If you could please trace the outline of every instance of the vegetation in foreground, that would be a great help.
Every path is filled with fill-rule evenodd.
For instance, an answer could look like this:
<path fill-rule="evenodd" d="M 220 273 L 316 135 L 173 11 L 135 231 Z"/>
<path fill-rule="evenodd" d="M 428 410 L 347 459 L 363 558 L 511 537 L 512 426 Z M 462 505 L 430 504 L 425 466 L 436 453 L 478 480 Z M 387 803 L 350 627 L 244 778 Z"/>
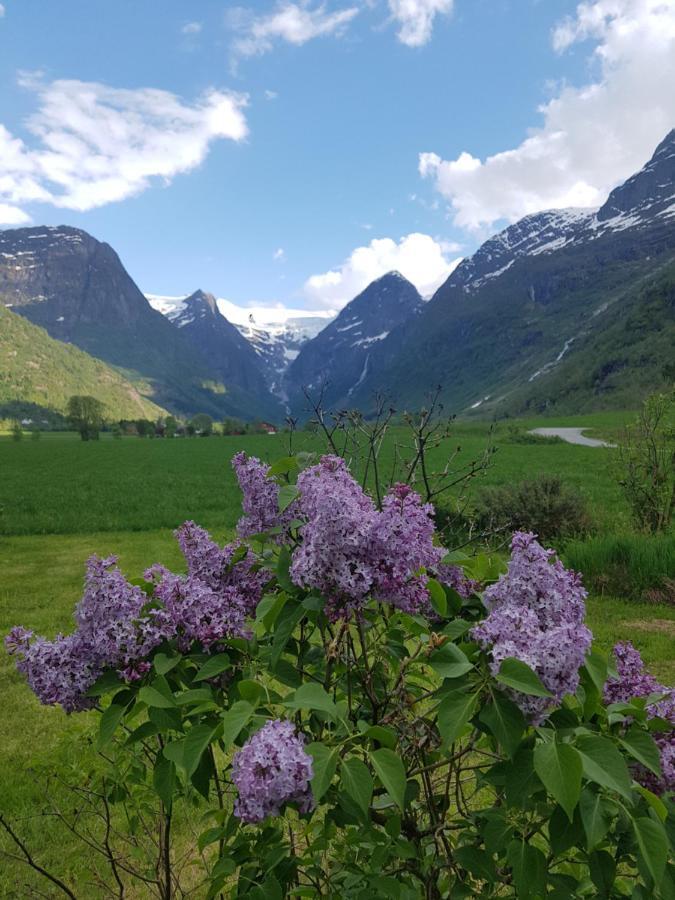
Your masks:
<path fill-rule="evenodd" d="M 83 855 L 62 823 L 51 822 L 48 843 L 40 819 L 23 815 L 31 807 L 39 808 L 44 799 L 42 781 L 36 781 L 33 768 L 58 767 L 66 780 L 79 778 L 96 768 L 96 754 L 91 739 L 95 726 L 90 713 L 76 719 L 26 701 L 25 689 L 4 658 L 7 685 L 2 763 L 15 774 L 3 783 L 0 807 L 21 819 L 24 835 L 40 849 L 40 860 L 49 865 L 57 864 L 79 885 L 90 882 L 92 859 Z M 122 569 L 132 576 L 157 558 L 172 568 L 180 567 L 180 556 L 169 532 L 119 533 L 110 532 L 90 535 L 19 536 L 0 538 L 0 551 L 3 561 L 3 583 L 0 589 L 0 608 L 3 612 L 4 630 L 18 620 L 47 635 L 71 629 L 71 608 L 82 581 L 82 560 L 92 553 L 120 552 Z M 674 682 L 672 647 L 675 625 L 675 610 L 667 605 L 646 607 L 608 597 L 606 588 L 604 599 L 590 599 L 588 621 L 595 634 L 597 648 L 608 652 L 617 640 L 633 639 L 660 679 L 667 684 Z M 516 447 L 497 433 L 497 464 L 486 476 L 496 482 L 504 449 L 511 447 L 529 456 L 526 465 L 536 458 L 545 472 L 558 463 L 558 446 L 589 461 L 596 451 L 564 445 L 542 444 Z M 204 441 L 177 442 L 110 441 L 110 447 L 188 445 L 201 461 L 211 458 L 216 477 L 221 478 L 223 458 L 227 458 L 221 438 Z M 25 896 L 30 877 L 12 862 L 0 879 L 0 888 L 9 896 Z M 238 437 L 233 443 L 257 442 L 262 452 L 286 440 L 283 436 Z M 45 435 L 42 446 L 80 448 L 63 436 Z M 577 468 L 589 478 L 588 486 L 579 483 L 584 494 L 602 468 L 590 469 L 577 463 Z M 220 540 L 228 536 L 219 497 L 220 514 L 215 530 Z M 619 424 L 614 416 L 595 423 L 605 429 L 605 436 Z M 179 816 L 176 827 L 183 840 L 193 827 Z M 484 430 L 464 427 L 463 436 L 484 439 Z M 297 439 L 317 447 L 316 437 L 297 434 Z M 603 491 L 596 492 L 593 506 L 603 502 Z M 612 493 L 613 503 L 622 504 L 620 492 Z M 61 483 L 62 499 L 68 488 L 65 480 Z M 33 444 L 24 444 L 18 449 L 32 451 Z M 133 485 L 132 473 L 121 485 Z M 73 745 L 79 747 L 76 761 L 73 757 Z M 11 445 L 0 441 L 0 452 Z M 607 525 L 616 520 L 616 516 L 606 518 Z M 21 730 L 16 729 L 16 721 L 22 721 Z M 220 454 L 204 453 L 218 449 Z M 68 797 L 58 794 L 59 802 Z"/>

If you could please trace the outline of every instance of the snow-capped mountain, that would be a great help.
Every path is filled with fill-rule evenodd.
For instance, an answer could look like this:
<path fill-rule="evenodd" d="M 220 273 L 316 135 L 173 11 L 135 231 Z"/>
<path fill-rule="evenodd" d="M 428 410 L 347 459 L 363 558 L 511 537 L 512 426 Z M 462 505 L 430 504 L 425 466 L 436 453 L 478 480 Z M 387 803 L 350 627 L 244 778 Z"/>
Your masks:
<path fill-rule="evenodd" d="M 283 378 L 288 367 L 297 356 L 303 344 L 318 335 L 336 316 L 333 310 L 305 310 L 274 306 L 241 307 L 224 298 L 213 300 L 221 314 L 248 342 L 254 350 L 270 391 L 281 400 L 286 400 Z M 188 303 L 190 298 L 147 294 L 150 304 L 179 328 L 195 315 Z"/>
<path fill-rule="evenodd" d="M 387 392 L 395 403 L 414 408 L 422 405 L 431 386 L 441 384 L 446 405 L 456 412 L 473 409 L 544 410 L 563 403 L 571 410 L 617 405 L 620 395 L 634 404 L 642 395 L 630 385 L 661 387 L 670 363 L 661 350 L 664 335 L 675 333 L 672 304 L 665 300 L 658 308 L 663 321 L 639 314 L 640 304 L 649 302 L 652 278 L 657 296 L 669 298 L 671 289 L 657 278 L 669 278 L 675 258 L 675 132 L 671 130 L 642 169 L 613 190 L 598 210 L 575 209 L 551 210 L 527 216 L 486 241 L 471 258 L 464 259 L 418 315 L 403 327 L 397 327 L 372 350 L 369 370 L 350 396 L 353 405 L 368 411 L 375 393 Z M 602 337 L 611 331 L 614 336 L 609 347 Z"/>
<path fill-rule="evenodd" d="M 379 343 L 385 340 L 391 330 L 407 322 L 421 311 L 424 302 L 416 288 L 398 272 L 393 271 L 375 280 L 360 294 L 344 307 L 338 316 L 313 339 L 303 345 L 297 357 L 288 368 L 285 381 L 292 408 L 298 410 L 303 404 L 303 389 L 316 391 L 322 386 L 325 405 L 348 404 L 353 393 L 369 374 L 375 349 Z"/>

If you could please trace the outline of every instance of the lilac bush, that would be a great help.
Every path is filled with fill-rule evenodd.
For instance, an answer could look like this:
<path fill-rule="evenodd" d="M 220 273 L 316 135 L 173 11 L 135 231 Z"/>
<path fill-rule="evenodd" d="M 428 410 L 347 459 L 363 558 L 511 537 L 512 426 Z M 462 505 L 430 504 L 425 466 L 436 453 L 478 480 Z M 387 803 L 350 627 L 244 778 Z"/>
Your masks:
<path fill-rule="evenodd" d="M 239 793 L 234 806 L 234 814 L 245 823 L 254 824 L 261 822 L 271 816 L 278 816 L 286 803 L 295 804 L 301 813 L 308 813 L 315 807 L 310 785 L 313 774 L 313 758 L 305 751 L 303 737 L 296 734 L 294 725 L 290 721 L 270 720 L 246 742 L 234 757 L 232 767 L 232 780 Z"/>
<path fill-rule="evenodd" d="M 427 897 L 673 896 L 665 852 L 675 820 L 674 695 L 647 673 L 633 645 L 616 646 L 617 677 L 610 678 L 601 697 L 608 662 L 592 651 L 582 581 L 530 533 L 515 533 L 506 573 L 480 554 L 461 568 L 438 543 L 432 508 L 407 484 L 390 487 L 379 508 L 351 474 L 344 460 L 330 455 L 303 469 L 299 458 L 274 468 L 242 453 L 232 461 L 244 495 L 237 540 L 222 547 L 192 521 L 175 532 L 187 565 L 185 575 L 154 564 L 137 585 L 126 580 L 111 558 L 91 557 L 72 634 L 47 640 L 17 626 L 5 641 L 40 702 L 73 711 L 95 708 L 102 713 L 98 742 L 111 762 L 104 783 L 89 795 L 127 804 L 126 821 L 151 821 L 149 798 L 157 798 L 158 833 L 150 835 L 151 862 L 142 865 L 128 849 L 136 839 L 124 833 L 111 857 L 116 895 L 126 894 L 123 882 L 131 871 L 162 900 L 178 896 L 177 858 L 190 858 L 206 866 L 207 895 L 237 898 L 268 896 Z M 210 804 L 196 848 L 171 848 L 173 806 L 183 800 L 193 811 L 202 800 Z M 645 770 L 655 749 L 638 706 L 606 708 L 634 697 L 649 698 L 646 716 L 660 755 L 662 778 Z M 631 778 L 661 795 L 660 802 L 641 791 Z"/>
<path fill-rule="evenodd" d="M 658 718 L 671 727 L 652 734 L 659 751 L 662 774 L 661 779 L 640 765 L 635 767 L 636 775 L 643 785 L 658 793 L 675 790 L 675 691 L 658 682 L 645 668 L 641 655 L 631 642 L 620 642 L 615 645 L 613 651 L 618 677 L 608 679 L 605 685 L 604 698 L 606 703 L 627 702 L 634 698 L 644 698 L 656 695 L 664 695 L 647 706 L 648 715 L 650 719 Z"/>
<path fill-rule="evenodd" d="M 512 697 L 533 722 L 541 722 L 547 711 L 558 705 L 566 694 L 575 693 L 579 683 L 579 672 L 592 641 L 592 634 L 584 624 L 586 592 L 578 574 L 565 569 L 560 560 L 553 561 L 555 551 L 543 549 L 533 533 L 517 532 L 512 538 L 512 553 L 507 572 L 483 593 L 483 601 L 489 615 L 472 631 L 474 637 L 490 654 L 492 671 L 496 676 L 505 658 L 515 657 L 532 668 L 554 699 L 525 695 L 518 691 L 508 690 Z"/>

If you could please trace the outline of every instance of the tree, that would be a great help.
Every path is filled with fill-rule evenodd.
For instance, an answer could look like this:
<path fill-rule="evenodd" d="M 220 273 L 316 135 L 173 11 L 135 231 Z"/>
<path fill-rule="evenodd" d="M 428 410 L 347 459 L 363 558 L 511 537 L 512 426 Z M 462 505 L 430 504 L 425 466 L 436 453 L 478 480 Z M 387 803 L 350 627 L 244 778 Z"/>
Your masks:
<path fill-rule="evenodd" d="M 170 438 L 174 437 L 177 431 L 178 427 L 178 422 L 174 416 L 168 415 L 164 421 L 164 430 L 166 437 Z"/>
<path fill-rule="evenodd" d="M 208 414 L 200 413 L 193 417 L 190 423 L 194 429 L 195 433 L 203 437 L 210 436 L 213 432 L 213 420 Z"/>
<path fill-rule="evenodd" d="M 155 424 L 151 421 L 147 419 L 138 419 L 135 424 L 137 432 L 140 437 L 154 436 L 155 432 Z"/>
<path fill-rule="evenodd" d="M 23 432 L 21 424 L 17 421 L 12 425 L 11 432 L 12 436 L 12 440 L 17 442 L 23 440 Z"/>
<path fill-rule="evenodd" d="M 618 445 L 618 456 L 619 482 L 629 503 L 636 525 L 651 533 L 669 530 L 675 510 L 675 390 L 669 394 L 654 394 L 645 401 L 636 421 L 625 429 L 620 437 Z"/>
<path fill-rule="evenodd" d="M 68 400 L 67 417 L 72 427 L 79 432 L 82 440 L 98 440 L 100 430 L 104 423 L 104 404 L 94 397 L 87 395 L 74 395 Z"/>

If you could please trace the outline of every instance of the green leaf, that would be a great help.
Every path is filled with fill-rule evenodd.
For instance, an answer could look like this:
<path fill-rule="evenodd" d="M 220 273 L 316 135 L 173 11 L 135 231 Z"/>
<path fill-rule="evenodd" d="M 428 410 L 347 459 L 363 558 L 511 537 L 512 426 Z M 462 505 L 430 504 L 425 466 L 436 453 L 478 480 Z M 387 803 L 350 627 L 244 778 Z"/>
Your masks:
<path fill-rule="evenodd" d="M 625 760 L 615 745 L 609 739 L 595 735 L 582 735 L 577 739 L 576 746 L 581 756 L 584 776 L 589 780 L 620 794 L 632 802 L 631 778 Z"/>
<path fill-rule="evenodd" d="M 546 859 L 540 850 L 522 840 L 514 840 L 507 846 L 507 860 L 512 870 L 518 898 L 522 900 L 539 900 L 546 895 Z"/>
<path fill-rule="evenodd" d="M 579 800 L 581 791 L 582 771 L 582 761 L 576 749 L 568 744 L 562 744 L 554 740 L 538 744 L 534 750 L 534 767 L 540 779 L 549 792 L 566 812 L 572 822 L 574 810 Z"/>
<path fill-rule="evenodd" d="M 452 641 L 448 641 L 430 656 L 429 661 L 430 666 L 443 678 L 458 678 L 470 671 L 473 667 L 463 652 Z"/>
<path fill-rule="evenodd" d="M 584 841 L 584 832 L 580 816 L 576 810 L 572 822 L 568 818 L 567 814 L 560 805 L 556 805 L 548 824 L 549 837 L 552 851 L 555 856 L 560 856 L 575 845 L 581 847 Z"/>
<path fill-rule="evenodd" d="M 619 742 L 628 752 L 631 756 L 659 777 L 662 776 L 659 750 L 650 734 L 637 726 L 633 726 L 629 730 L 623 737 L 619 737 Z"/>
<path fill-rule="evenodd" d="M 397 741 L 397 735 L 392 729 L 378 725 L 372 725 L 362 730 L 362 734 L 366 737 L 382 745 L 391 749 L 395 748 Z"/>
<path fill-rule="evenodd" d="M 284 701 L 284 706 L 293 709 L 303 709 L 318 710 L 324 712 L 334 721 L 337 716 L 337 709 L 333 700 L 320 684 L 309 682 L 302 685 L 296 690 L 292 696 Z"/>
<path fill-rule="evenodd" d="M 298 468 L 298 461 L 296 456 L 287 456 L 279 459 L 271 465 L 267 473 L 267 477 L 271 478 L 278 475 L 285 475 Z"/>
<path fill-rule="evenodd" d="M 91 687 L 86 691 L 86 696 L 93 697 L 102 696 L 119 688 L 122 683 L 116 671 L 108 670 L 101 675 Z"/>
<path fill-rule="evenodd" d="M 193 680 L 198 681 L 210 679 L 215 677 L 231 666 L 230 659 L 228 655 L 224 653 L 220 653 L 207 660 L 198 671 Z"/>
<path fill-rule="evenodd" d="M 304 608 L 299 604 L 293 604 L 287 603 L 282 610 L 276 622 L 271 654 L 270 659 L 271 668 L 274 669 L 294 630 L 305 614 Z"/>
<path fill-rule="evenodd" d="M 579 803 L 581 818 L 586 836 L 588 851 L 592 850 L 601 843 L 608 831 L 612 820 L 612 809 L 601 794 L 586 787 L 582 792 Z"/>
<path fill-rule="evenodd" d="M 305 749 L 313 757 L 313 777 L 311 783 L 312 792 L 315 802 L 318 802 L 328 789 L 336 771 L 339 756 L 337 749 L 331 749 L 318 742 L 314 742 L 306 745 Z"/>
<path fill-rule="evenodd" d="M 521 741 L 522 736 L 527 726 L 525 719 L 519 707 L 496 690 L 492 696 L 492 701 L 483 707 L 479 715 L 480 721 L 487 726 L 498 742 L 512 758 Z"/>
<path fill-rule="evenodd" d="M 202 755 L 213 739 L 216 729 L 207 725 L 202 724 L 194 726 L 188 731 L 187 731 L 183 740 L 183 765 L 189 778 L 195 772 L 200 762 Z"/>
<path fill-rule="evenodd" d="M 295 591 L 295 586 L 290 577 L 291 554 L 287 546 L 283 545 L 280 550 L 277 566 L 277 580 L 281 588 L 285 591 L 292 593 Z"/>
<path fill-rule="evenodd" d="M 637 789 L 662 822 L 666 822 L 668 815 L 668 809 L 662 800 L 654 793 L 640 785 L 637 785 Z"/>
<path fill-rule="evenodd" d="M 589 872 L 591 879 L 597 890 L 597 897 L 602 898 L 609 898 L 612 894 L 612 887 L 614 883 L 616 871 L 616 863 L 613 857 L 607 852 L 603 850 L 591 853 L 589 857 Z"/>
<path fill-rule="evenodd" d="M 510 657 L 503 660 L 499 672 L 496 677 L 497 681 L 524 694 L 541 697 L 552 697 L 553 695 L 546 689 L 537 675 L 527 664 L 516 658 Z"/>
<path fill-rule="evenodd" d="M 469 871 L 478 879 L 494 883 L 497 875 L 491 855 L 485 851 L 471 846 L 458 847 L 454 852 L 454 856 L 461 866 Z"/>
<path fill-rule="evenodd" d="M 241 680 L 237 685 L 237 690 L 241 699 L 251 703 L 255 708 L 265 695 L 265 688 L 259 683 L 250 679 Z"/>
<path fill-rule="evenodd" d="M 153 787 L 167 809 L 171 808 L 173 796 L 175 788 L 176 774 L 175 763 L 161 754 L 157 759 L 153 773 Z"/>
<path fill-rule="evenodd" d="M 475 712 L 479 695 L 475 693 L 453 692 L 443 699 L 438 709 L 437 722 L 439 731 L 443 740 L 444 746 L 447 747 L 456 741 L 462 733 Z"/>
<path fill-rule="evenodd" d="M 606 656 L 593 650 L 586 658 L 584 667 L 590 678 L 600 694 L 602 695 L 607 677 L 607 673 L 608 665 Z"/>
<path fill-rule="evenodd" d="M 278 499 L 279 511 L 283 512 L 299 497 L 299 490 L 295 485 L 289 484 L 283 484 L 279 490 Z"/>
<path fill-rule="evenodd" d="M 350 757 L 341 761 L 341 782 L 346 792 L 358 805 L 367 818 L 373 791 L 373 778 L 366 764 L 360 759 L 356 757 Z"/>
<path fill-rule="evenodd" d="M 255 711 L 251 704 L 245 701 L 236 701 L 223 715 L 223 729 L 222 740 L 226 751 L 237 737 L 245 725 L 249 722 Z"/>
<path fill-rule="evenodd" d="M 139 692 L 139 699 L 144 702 L 150 707 L 166 709 L 175 708 L 176 704 L 175 700 L 171 697 L 166 696 L 155 688 L 151 686 L 143 686 Z"/>
<path fill-rule="evenodd" d="M 395 752 L 387 748 L 381 748 L 374 751 L 370 751 L 369 756 L 375 771 L 387 792 L 402 812 L 404 811 L 406 786 L 407 782 L 405 769 L 402 760 Z"/>
<path fill-rule="evenodd" d="M 124 705 L 113 703 L 104 711 L 100 719 L 99 729 L 97 741 L 97 746 L 99 751 L 109 744 L 117 727 L 123 716 L 126 708 Z"/>
<path fill-rule="evenodd" d="M 633 819 L 633 827 L 639 850 L 639 854 L 654 882 L 658 887 L 664 874 L 668 855 L 668 839 L 662 824 L 646 817 Z"/>
<path fill-rule="evenodd" d="M 429 592 L 431 604 L 434 610 L 442 617 L 447 616 L 448 605 L 445 591 L 440 583 L 435 579 L 429 578 L 426 585 Z"/>
<path fill-rule="evenodd" d="M 169 655 L 165 653 L 157 653 L 152 661 L 156 672 L 160 675 L 164 675 L 175 667 L 181 660 L 182 656 L 179 654 Z"/>

